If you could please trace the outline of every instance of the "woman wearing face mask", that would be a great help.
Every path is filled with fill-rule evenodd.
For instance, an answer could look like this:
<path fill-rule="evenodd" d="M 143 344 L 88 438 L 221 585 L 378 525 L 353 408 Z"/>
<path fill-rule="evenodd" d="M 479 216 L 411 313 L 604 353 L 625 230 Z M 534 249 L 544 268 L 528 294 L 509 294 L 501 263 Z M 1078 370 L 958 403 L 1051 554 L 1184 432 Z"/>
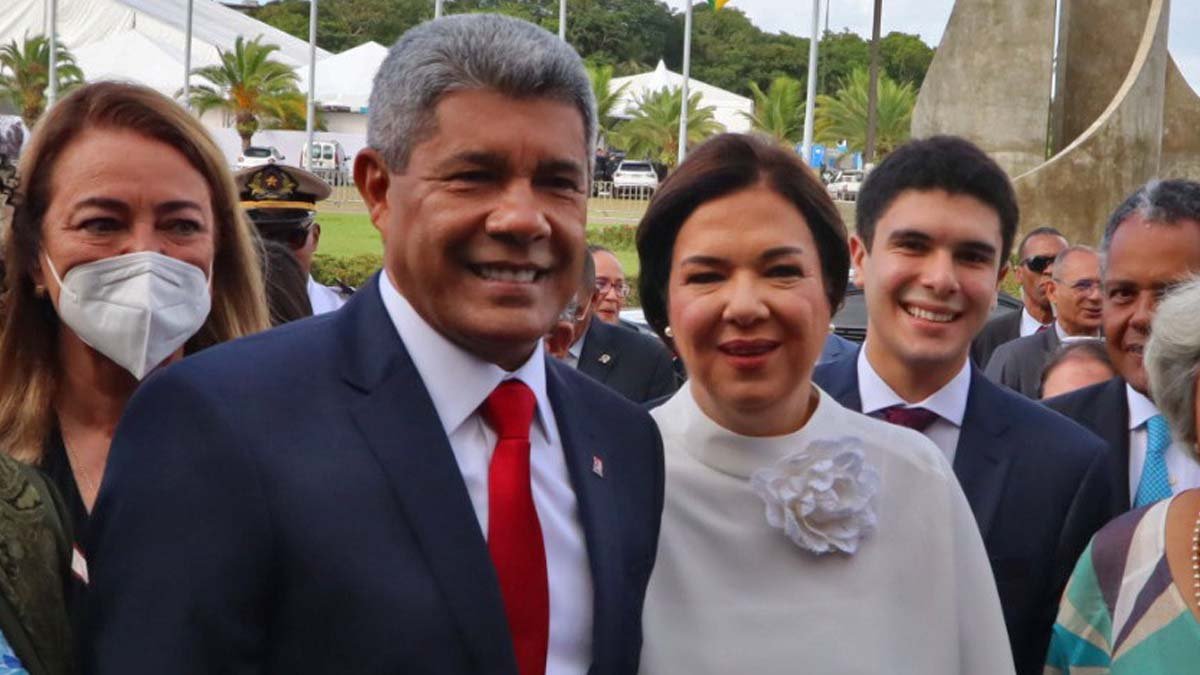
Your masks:
<path fill-rule="evenodd" d="M 672 343 L 691 376 L 690 383 L 652 413 L 662 433 L 665 459 L 665 499 L 658 553 L 645 602 L 642 674 L 911 673 L 954 675 L 1014 672 L 996 589 L 975 520 L 947 460 L 925 436 L 845 409 L 811 383 L 811 373 L 824 344 L 832 311 L 841 303 L 850 269 L 845 229 L 829 196 L 793 152 L 757 138 L 726 133 L 695 150 L 655 195 L 637 231 L 643 311 L 656 332 Z"/>
<path fill-rule="evenodd" d="M 205 347 L 268 327 L 262 279 L 252 233 L 237 206 L 237 194 L 223 156 L 197 121 L 175 103 L 148 88 L 122 83 L 96 83 L 72 92 L 44 115 L 22 157 L 16 209 L 4 242 L 9 294 L 4 307 L 5 332 L 0 343 L 0 445 L 11 457 L 40 466 L 61 491 L 73 523 L 76 542 L 84 541 L 87 519 L 100 487 L 110 443 L 121 413 L 141 380 L 155 369 Z M 87 581 L 82 547 L 77 544 L 74 572 Z"/>

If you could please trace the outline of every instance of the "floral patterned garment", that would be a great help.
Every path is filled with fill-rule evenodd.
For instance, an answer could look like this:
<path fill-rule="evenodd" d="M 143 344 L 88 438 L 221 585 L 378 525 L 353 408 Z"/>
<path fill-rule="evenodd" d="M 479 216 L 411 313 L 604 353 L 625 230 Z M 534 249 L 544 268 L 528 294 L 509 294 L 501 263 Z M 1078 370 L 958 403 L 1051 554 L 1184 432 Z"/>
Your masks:
<path fill-rule="evenodd" d="M 28 675 L 28 671 L 23 666 L 5 637 L 0 631 L 0 675 Z"/>

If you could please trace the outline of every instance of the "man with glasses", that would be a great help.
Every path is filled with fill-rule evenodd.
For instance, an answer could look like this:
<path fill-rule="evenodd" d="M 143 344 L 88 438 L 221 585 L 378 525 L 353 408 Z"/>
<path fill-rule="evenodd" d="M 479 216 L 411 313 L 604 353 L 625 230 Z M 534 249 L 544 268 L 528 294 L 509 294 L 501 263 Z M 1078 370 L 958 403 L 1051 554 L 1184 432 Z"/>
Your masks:
<path fill-rule="evenodd" d="M 608 248 L 598 245 L 589 245 L 588 250 L 595 267 L 595 278 L 597 293 L 595 315 L 602 321 L 611 325 L 625 325 L 620 318 L 620 313 L 633 288 L 627 284 L 623 267 L 615 254 Z M 627 327 L 637 328 L 629 324 Z"/>
<path fill-rule="evenodd" d="M 679 387 L 670 352 L 655 338 L 619 325 L 610 325 L 601 312 L 601 307 L 612 308 L 614 296 L 618 301 L 614 316 L 619 316 L 619 302 L 627 297 L 629 288 L 615 256 L 606 249 L 591 246 L 590 265 L 585 261 L 585 271 L 580 289 L 574 299 L 574 340 L 561 358 L 569 365 L 597 380 L 631 400 L 640 403 L 668 396 Z M 605 275 L 600 274 L 603 265 Z"/>
<path fill-rule="evenodd" d="M 1053 311 L 1044 289 L 1050 278 L 1050 268 L 1056 256 L 1068 246 L 1068 241 L 1059 231 L 1051 227 L 1039 227 L 1026 234 L 1018 246 L 1019 261 L 1014 273 L 1021 285 L 1023 305 L 1022 312 L 1009 312 L 988 322 L 972 343 L 971 356 L 975 364 L 981 368 L 986 366 L 996 348 L 1004 343 L 1042 331 L 1048 330 L 1053 320 Z"/>
<path fill-rule="evenodd" d="M 354 289 L 342 284 L 336 287 L 321 285 L 311 275 L 313 256 L 318 247 L 321 230 L 316 220 L 316 203 L 329 197 L 332 188 L 316 175 L 298 168 L 277 163 L 243 170 L 234 175 L 242 205 L 264 239 L 277 241 L 287 245 L 294 255 L 308 279 L 307 288 L 314 315 L 336 310 L 347 301 Z"/>
<path fill-rule="evenodd" d="M 1103 331 L 1107 349 L 1119 377 L 1046 401 L 1046 405 L 1076 420 L 1109 442 L 1113 472 L 1113 493 L 1117 499 L 1113 515 L 1169 497 L 1186 489 L 1200 486 L 1200 464 L 1188 448 L 1171 440 L 1171 433 L 1150 394 L 1143 354 L 1159 299 L 1174 286 L 1200 273 L 1200 183 L 1181 180 L 1152 181 L 1138 190 L 1114 211 L 1105 229 L 1101 252 L 1103 258 L 1102 277 Z"/>
<path fill-rule="evenodd" d="M 1055 319 L 1052 328 L 1001 345 L 994 351 L 986 368 L 987 378 L 1038 400 L 1043 368 L 1064 342 L 1098 338 L 1102 319 L 1100 280 L 1100 260 L 1096 250 L 1085 246 L 1071 246 L 1059 253 L 1051 267 L 1047 268 L 1052 280 L 1046 286 L 1047 296 L 1053 306 Z"/>

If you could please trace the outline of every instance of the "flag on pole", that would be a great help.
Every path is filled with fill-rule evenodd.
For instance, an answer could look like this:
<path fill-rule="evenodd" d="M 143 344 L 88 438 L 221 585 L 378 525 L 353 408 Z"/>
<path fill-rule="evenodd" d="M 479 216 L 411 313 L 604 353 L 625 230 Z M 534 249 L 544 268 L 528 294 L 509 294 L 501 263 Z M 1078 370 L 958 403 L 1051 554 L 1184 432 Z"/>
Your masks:
<path fill-rule="evenodd" d="M 715 11 L 719 10 L 727 4 L 730 0 L 706 0 L 711 9 Z"/>

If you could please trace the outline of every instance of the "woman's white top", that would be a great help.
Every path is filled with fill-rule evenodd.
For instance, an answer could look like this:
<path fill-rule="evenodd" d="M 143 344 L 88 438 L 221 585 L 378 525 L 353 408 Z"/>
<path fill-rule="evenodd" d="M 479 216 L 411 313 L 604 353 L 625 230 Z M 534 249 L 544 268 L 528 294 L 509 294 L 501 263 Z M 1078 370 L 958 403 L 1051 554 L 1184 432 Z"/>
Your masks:
<path fill-rule="evenodd" d="M 745 437 L 722 428 L 700 411 L 687 385 L 653 413 L 663 436 L 666 461 L 665 503 L 657 559 L 646 598 L 641 673 L 652 675 L 915 673 L 920 675 L 1003 674 L 1015 671 L 996 588 L 976 522 L 947 460 L 923 435 L 847 410 L 822 391 L 815 412 L 803 429 L 781 437 Z M 766 521 L 764 501 L 751 486 L 752 474 L 815 442 L 837 439 L 861 449 L 864 464 L 878 472 L 879 485 L 874 504 L 875 528 L 851 555 L 836 551 L 820 555 L 804 549 Z"/>

